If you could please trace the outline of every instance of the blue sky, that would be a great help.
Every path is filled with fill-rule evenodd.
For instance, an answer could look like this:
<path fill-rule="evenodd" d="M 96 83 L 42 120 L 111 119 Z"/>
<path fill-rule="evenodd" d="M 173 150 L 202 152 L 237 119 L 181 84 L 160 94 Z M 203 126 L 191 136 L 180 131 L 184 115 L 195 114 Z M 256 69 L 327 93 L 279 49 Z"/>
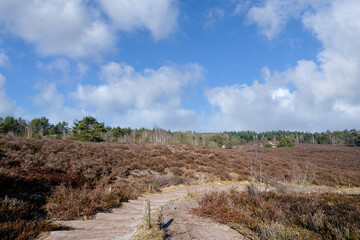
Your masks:
<path fill-rule="evenodd" d="M 12 115 L 30 120 L 35 117 L 46 116 L 54 123 L 64 120 L 70 122 L 90 114 L 108 125 L 137 128 L 158 126 L 165 129 L 204 131 L 249 130 L 261 131 L 282 129 L 287 130 L 320 131 L 360 128 L 360 23 L 358 19 L 360 12 L 360 2 L 356 0 L 263 0 L 256 1 L 240 0 L 183 0 L 92 0 L 58 0 L 54 1 L 36 0 L 1 0 L 0 5 L 0 116 Z"/>

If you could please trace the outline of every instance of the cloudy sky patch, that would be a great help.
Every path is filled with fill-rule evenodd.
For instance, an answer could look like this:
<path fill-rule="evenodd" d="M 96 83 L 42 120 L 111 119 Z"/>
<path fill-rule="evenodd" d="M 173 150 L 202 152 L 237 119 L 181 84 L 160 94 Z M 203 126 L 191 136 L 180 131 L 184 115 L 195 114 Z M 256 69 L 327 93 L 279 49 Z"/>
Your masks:
<path fill-rule="evenodd" d="M 46 116 L 53 122 L 79 119 L 86 115 L 92 115 L 109 125 L 151 128 L 155 125 L 167 129 L 205 131 L 248 130 L 262 131 L 283 129 L 287 130 L 320 131 L 360 128 L 360 23 L 358 19 L 360 11 L 360 2 L 356 0 L 311 0 L 205 1 L 158 0 L 145 2 L 141 0 L 102 1 L 70 0 L 60 1 L 30 0 L 5 0 L 0 3 L 0 116 L 12 115 L 18 117 Z"/>

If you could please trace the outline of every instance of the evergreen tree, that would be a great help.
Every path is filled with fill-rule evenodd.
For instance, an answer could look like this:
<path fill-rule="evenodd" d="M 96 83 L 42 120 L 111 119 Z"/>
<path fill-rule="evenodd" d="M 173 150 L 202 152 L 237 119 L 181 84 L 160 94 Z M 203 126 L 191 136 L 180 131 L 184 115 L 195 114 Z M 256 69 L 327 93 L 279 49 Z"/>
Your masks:
<path fill-rule="evenodd" d="M 288 138 L 282 138 L 279 144 L 278 143 L 278 147 L 293 147 L 295 146 L 295 142 L 292 140 Z"/>
<path fill-rule="evenodd" d="M 49 119 L 48 119 L 45 117 L 40 117 L 42 118 L 37 118 L 33 119 L 30 123 L 31 131 L 32 129 L 32 134 L 37 135 L 44 136 L 49 134 L 52 127 L 53 126 L 49 123 Z"/>
<path fill-rule="evenodd" d="M 99 123 L 95 118 L 90 116 L 86 116 L 80 121 L 75 121 L 74 123 L 73 134 L 72 139 L 82 141 L 86 141 L 97 142 L 104 141 L 103 136 L 102 138 L 101 133 L 106 132 L 105 128 L 104 123 Z"/>
<path fill-rule="evenodd" d="M 8 116 L 1 122 L 0 123 L 0 133 L 5 133 L 12 132 L 17 135 L 19 134 L 20 129 L 20 125 L 17 120 L 13 117 L 12 116 Z"/>

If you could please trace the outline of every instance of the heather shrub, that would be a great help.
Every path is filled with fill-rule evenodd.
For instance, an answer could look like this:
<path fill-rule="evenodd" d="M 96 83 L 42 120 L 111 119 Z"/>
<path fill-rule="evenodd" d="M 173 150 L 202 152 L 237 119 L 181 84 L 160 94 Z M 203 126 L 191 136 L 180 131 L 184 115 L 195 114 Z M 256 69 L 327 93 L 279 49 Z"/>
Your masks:
<path fill-rule="evenodd" d="M 174 176 L 173 174 L 169 173 L 168 174 L 162 175 L 155 175 L 151 176 L 146 179 L 145 180 L 145 185 L 149 187 L 148 188 L 149 192 L 160 192 L 162 188 L 170 186 L 174 186 L 187 183 L 190 181 L 184 177 L 178 176 Z"/>
<path fill-rule="evenodd" d="M 0 186 L 7 186 L 0 189 L 0 199 L 8 198 L 0 207 L 0 213 L 5 224 L 11 224 L 6 219 L 14 223 L 15 218 L 29 222 L 42 220 L 51 217 L 62 219 L 84 218 L 100 211 L 107 211 L 112 207 L 119 206 L 121 201 L 134 198 L 149 189 L 150 183 L 153 191 L 161 191 L 161 187 L 191 182 L 192 180 L 207 181 L 239 179 L 237 180 L 249 180 L 249 167 L 256 154 L 244 146 L 236 146 L 236 148 L 227 150 L 215 147 L 199 147 L 182 145 L 115 143 L 97 143 L 61 140 L 38 140 L 5 136 L 0 139 Z M 306 175 L 308 180 L 316 171 L 316 177 L 310 180 L 312 184 L 335 186 L 360 186 L 359 148 L 350 148 L 345 146 L 307 145 L 300 144 L 295 148 L 286 148 L 275 151 L 264 151 L 261 162 L 263 177 L 284 182 L 294 181 L 294 172 L 299 172 L 295 166 L 302 170 L 300 177 Z M 332 222 L 331 233 L 341 236 L 354 232 L 352 225 L 340 228 Z M 282 207 L 275 204 L 273 208 L 268 209 L 269 215 L 281 219 L 283 214 L 278 211 Z M 305 218 L 298 218 L 297 226 L 301 224 L 311 227 L 312 211 Z M 252 226 L 257 226 L 263 215 L 253 218 L 246 218 L 246 213 L 242 219 Z M 350 222 L 342 217 L 341 210 L 331 213 L 343 222 Z M 232 212 L 237 212 L 235 205 L 228 205 Z M 332 221 L 327 211 L 323 209 L 328 221 Z M 286 206 L 289 200 L 282 202 Z M 227 218 L 232 219 L 231 213 Z M 226 210 L 220 213 L 227 214 Z M 203 142 L 210 140 L 204 138 Z M 309 163 L 307 168 L 305 162 Z"/>
<path fill-rule="evenodd" d="M 299 240 L 306 239 L 306 237 L 309 237 L 309 233 L 306 232 L 299 229 L 284 226 L 284 225 L 277 223 L 270 223 L 268 224 L 261 224 L 256 227 L 256 231 L 259 238 L 265 240 L 276 240 L 280 239 L 285 240 Z"/>
<path fill-rule="evenodd" d="M 47 203 L 45 204 L 45 208 L 50 218 L 67 220 L 76 219 L 93 215 L 99 212 L 104 212 L 108 211 L 112 208 L 119 207 L 121 203 L 131 198 L 135 198 L 136 196 L 133 189 L 129 188 L 125 185 L 118 185 L 98 186 L 95 188 L 84 187 L 77 189 L 67 187 L 63 185 L 58 186 L 53 192 Z"/>
<path fill-rule="evenodd" d="M 6 196 L 4 197 L 6 198 L 0 199 L 0 239 L 33 239 L 39 234 L 44 231 L 48 231 L 56 229 L 57 227 L 49 222 L 44 220 L 46 215 L 46 212 L 38 204 L 34 204 L 30 202 L 14 198 L 10 198 Z"/>
<path fill-rule="evenodd" d="M 35 218 L 36 217 L 43 216 L 45 212 L 36 205 L 29 202 L 27 202 L 14 198 L 10 198 L 6 196 L 4 199 L 0 199 L 0 222 L 15 221 L 20 219 L 25 220 L 31 220 Z"/>
<path fill-rule="evenodd" d="M 41 232 L 48 231 L 52 231 L 58 229 L 59 227 L 47 221 L 33 221 L 18 220 L 14 221 L 2 222 L 0 224 L 0 239 L 5 240 L 13 240 L 11 239 L 22 240 L 35 239 Z"/>
<path fill-rule="evenodd" d="M 254 234 L 261 239 L 360 239 L 360 196 L 342 196 L 334 194 L 320 194 L 309 195 L 290 193 L 260 192 L 253 188 L 249 188 L 249 192 L 241 192 L 234 190 L 226 192 L 214 192 L 206 194 L 199 200 L 199 207 L 194 211 L 199 215 L 211 217 L 222 223 L 226 223 L 245 235 Z"/>

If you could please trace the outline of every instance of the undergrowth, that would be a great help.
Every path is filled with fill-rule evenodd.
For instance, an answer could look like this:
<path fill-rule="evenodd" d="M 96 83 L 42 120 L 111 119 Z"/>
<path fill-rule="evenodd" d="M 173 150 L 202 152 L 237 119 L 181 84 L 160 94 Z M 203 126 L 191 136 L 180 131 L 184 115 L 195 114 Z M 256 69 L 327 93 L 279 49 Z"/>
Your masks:
<path fill-rule="evenodd" d="M 225 192 L 213 192 L 205 194 L 199 201 L 199 208 L 193 211 L 200 215 L 213 218 L 222 223 L 228 224 L 241 233 L 251 238 L 272 239 L 360 239 L 360 196 L 349 196 L 333 194 L 314 194 L 310 195 L 290 193 L 258 192 L 250 188 L 250 191 L 242 192 L 236 190 L 232 190 Z"/>
<path fill-rule="evenodd" d="M 42 231 L 52 230 L 57 228 L 47 220 L 52 219 L 61 220 L 86 219 L 99 212 L 108 211 L 112 208 L 120 206 L 122 202 L 135 198 L 145 192 L 159 192 L 164 187 L 195 182 L 202 182 L 222 180 L 231 181 L 249 180 L 251 164 L 257 156 L 252 148 L 234 146 L 230 149 L 225 149 L 184 145 L 113 143 L 95 143 L 58 140 L 39 140 L 5 136 L 0 138 L 0 239 L 31 239 Z M 333 186 L 360 186 L 360 174 L 359 149 L 336 146 L 326 146 L 299 145 L 290 149 L 265 149 L 261 161 L 261 179 L 275 179 L 282 182 L 293 181 L 296 175 L 300 179 L 311 179 L 307 176 L 314 176 L 308 184 L 313 184 Z"/>

